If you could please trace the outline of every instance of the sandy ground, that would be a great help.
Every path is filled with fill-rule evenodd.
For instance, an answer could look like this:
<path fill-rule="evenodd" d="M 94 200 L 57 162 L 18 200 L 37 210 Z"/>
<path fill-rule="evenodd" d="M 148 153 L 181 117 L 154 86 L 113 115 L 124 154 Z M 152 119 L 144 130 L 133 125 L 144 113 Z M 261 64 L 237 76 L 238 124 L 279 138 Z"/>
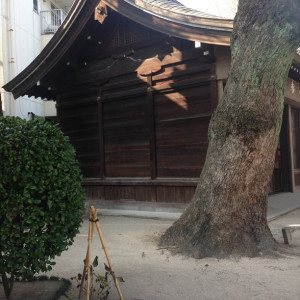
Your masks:
<path fill-rule="evenodd" d="M 213 258 L 198 259 L 188 258 L 178 254 L 172 255 L 167 249 L 158 249 L 157 240 L 161 233 L 171 225 L 172 221 L 123 217 L 100 217 L 100 223 L 109 254 L 117 276 L 122 276 L 126 282 L 120 284 L 125 300 L 199 300 L 215 300 L 219 299 L 238 300 L 257 299 L 266 300 L 300 300 L 300 233 L 298 236 L 294 246 L 283 245 L 281 229 L 290 224 L 300 224 L 300 209 L 299 209 L 270 222 L 270 227 L 274 236 L 282 247 L 284 254 L 277 258 L 273 256 L 266 257 L 217 259 Z M 46 274 L 69 279 L 82 271 L 87 245 L 88 222 L 86 219 L 71 248 L 56 259 L 57 264 L 52 271 Z M 104 274 L 103 264 L 106 260 L 96 231 L 95 231 L 92 250 L 92 257 L 99 256 L 99 266 L 95 269 L 96 273 Z M 61 296 L 58 300 L 78 299 L 78 290 L 74 281 L 72 287 L 65 296 Z M 111 293 L 108 299 L 112 300 L 119 299 L 116 289 L 112 283 Z M 32 289 L 32 300 L 41 299 L 34 295 L 34 290 L 50 288 L 45 284 Z"/>
<path fill-rule="evenodd" d="M 179 299 L 192 300 L 202 299 L 206 300 L 211 299 L 234 300 L 249 299 L 296 300 L 300 299 L 300 240 L 296 241 L 296 246 L 284 246 L 281 232 L 281 228 L 290 224 L 300 223 L 300 209 L 270 222 L 270 227 L 275 237 L 282 246 L 286 253 L 277 258 L 269 257 L 217 259 L 213 258 L 198 259 L 188 258 L 178 254 L 172 255 L 167 249 L 159 249 L 156 243 L 158 236 L 169 227 L 172 221 L 133 218 L 125 217 L 100 217 L 100 223 L 109 254 L 117 276 L 122 276 L 126 282 L 121 284 L 121 289 L 125 299 L 152 300 L 175 300 Z M 87 243 L 88 222 L 85 221 L 73 245 L 56 260 L 57 264 L 49 275 L 54 275 L 69 278 L 81 272 L 83 267 L 83 259 L 86 255 Z M 99 259 L 99 265 L 95 271 L 101 274 L 105 274 L 102 265 L 106 260 L 96 231 L 93 240 L 92 258 L 97 255 Z M 78 291 L 74 282 L 73 286 L 66 296 L 62 296 L 59 300 L 72 299 L 77 299 Z M 113 284 L 109 300 L 120 299 Z"/>

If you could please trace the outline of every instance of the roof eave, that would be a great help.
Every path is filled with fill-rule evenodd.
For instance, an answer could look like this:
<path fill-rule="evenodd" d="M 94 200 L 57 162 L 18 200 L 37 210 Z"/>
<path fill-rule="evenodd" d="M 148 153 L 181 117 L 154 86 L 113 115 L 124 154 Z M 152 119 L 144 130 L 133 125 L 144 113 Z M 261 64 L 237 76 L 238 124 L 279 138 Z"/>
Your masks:
<path fill-rule="evenodd" d="M 76 0 L 63 23 L 50 41 L 39 55 L 34 59 L 32 63 L 8 83 L 2 87 L 7 91 L 12 92 L 15 98 L 24 95 L 33 89 L 38 94 L 37 90 L 34 87 L 38 81 L 42 80 L 63 56 L 68 50 L 92 15 L 95 8 L 100 0 Z M 172 13 L 169 18 L 166 11 L 163 15 L 159 15 L 154 11 L 147 11 L 141 7 L 134 6 L 126 0 L 103 0 L 103 2 L 116 11 L 125 16 L 140 24 L 168 35 L 188 40 L 198 41 L 206 43 L 230 46 L 231 24 L 228 20 L 224 20 L 194 17 L 193 22 L 189 19 L 183 18 L 182 14 Z M 41 96 L 37 94 L 36 97 Z"/>
<path fill-rule="evenodd" d="M 139 7 L 137 4 L 124 0 L 103 0 L 103 2 L 114 10 L 136 22 L 155 30 L 171 36 L 189 40 L 221 45 L 230 45 L 230 38 L 233 26 L 233 20 L 209 17 L 202 17 L 191 15 L 184 15 L 178 12 L 171 12 L 166 9 L 154 7 L 151 9 L 141 4 L 145 1 L 138 1 Z"/>
<path fill-rule="evenodd" d="M 86 23 L 90 17 L 99 1 L 99 0 L 76 0 L 73 4 L 66 18 L 53 37 L 38 56 L 33 60 L 31 64 L 5 85 L 2 87 L 7 91 L 12 92 L 15 98 L 23 95 L 51 70 L 63 55 L 64 55 L 80 32 L 82 28 Z M 93 5 L 85 5 L 86 2 L 90 2 L 93 1 Z"/>

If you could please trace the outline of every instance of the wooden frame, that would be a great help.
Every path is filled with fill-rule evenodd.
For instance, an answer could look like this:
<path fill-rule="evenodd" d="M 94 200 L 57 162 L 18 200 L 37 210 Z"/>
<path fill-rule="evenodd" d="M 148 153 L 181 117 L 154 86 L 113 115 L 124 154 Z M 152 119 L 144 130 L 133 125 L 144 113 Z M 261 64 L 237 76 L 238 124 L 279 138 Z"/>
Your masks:
<path fill-rule="evenodd" d="M 288 131 L 289 147 L 290 165 L 290 176 L 291 188 L 291 192 L 295 192 L 295 180 L 293 172 L 294 166 L 293 148 L 292 135 L 292 120 L 291 109 L 291 105 L 288 104 L 287 108 L 288 110 L 288 121 L 287 119 L 288 125 Z"/>

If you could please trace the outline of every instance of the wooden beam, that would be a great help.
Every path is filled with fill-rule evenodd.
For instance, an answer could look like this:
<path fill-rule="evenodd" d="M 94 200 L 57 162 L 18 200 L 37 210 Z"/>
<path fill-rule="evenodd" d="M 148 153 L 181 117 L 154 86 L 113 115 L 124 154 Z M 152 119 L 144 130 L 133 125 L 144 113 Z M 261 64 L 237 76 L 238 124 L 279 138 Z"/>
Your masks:
<path fill-rule="evenodd" d="M 149 178 L 139 178 L 136 177 L 132 178 L 106 178 L 103 180 L 95 178 L 83 178 L 83 186 L 175 186 L 194 187 L 197 185 L 199 178 L 161 178 L 153 180 Z"/>
<path fill-rule="evenodd" d="M 99 145 L 100 165 L 100 178 L 103 179 L 104 179 L 105 175 L 105 152 L 104 133 L 103 114 L 103 103 L 101 99 L 101 88 L 98 88 L 97 91 L 98 114 L 99 132 Z"/>
<path fill-rule="evenodd" d="M 57 107 L 70 107 L 72 108 L 78 106 L 83 106 L 90 105 L 90 104 L 95 102 L 95 98 L 96 97 L 92 96 L 88 98 L 83 98 L 75 99 L 71 101 L 62 103 L 57 103 Z"/>
<path fill-rule="evenodd" d="M 291 192 L 295 192 L 295 185 L 294 170 L 294 166 L 293 147 L 292 128 L 292 117 L 291 106 L 289 103 L 287 107 L 288 111 L 287 117 L 288 127 L 288 138 L 290 162 L 290 172 L 289 177 L 290 175 L 291 188 Z"/>
<path fill-rule="evenodd" d="M 157 175 L 157 170 L 156 151 L 156 147 L 155 126 L 155 122 L 154 103 L 152 89 L 152 75 L 148 75 L 147 78 L 147 94 L 148 106 L 148 110 L 149 124 L 148 122 L 149 132 L 150 152 L 150 163 L 151 175 L 151 179 L 155 179 Z"/>
<path fill-rule="evenodd" d="M 211 114 L 213 113 L 216 108 L 218 104 L 218 91 L 217 80 L 211 80 L 210 83 L 210 90 L 211 110 Z"/>
<path fill-rule="evenodd" d="M 222 79 L 217 81 L 218 95 L 218 102 L 219 104 L 222 100 L 222 99 L 224 92 L 224 80 Z"/>
<path fill-rule="evenodd" d="M 108 15 L 108 8 L 101 0 L 98 5 L 95 9 L 95 12 L 94 19 L 98 21 L 99 21 L 102 25 L 104 21 Z"/>
<path fill-rule="evenodd" d="M 200 48 L 196 48 L 181 52 L 179 51 L 171 53 L 158 57 L 153 57 L 148 59 L 142 60 L 138 60 L 132 61 L 129 57 L 127 62 L 122 62 L 122 65 L 118 64 L 115 64 L 109 67 L 108 65 L 105 69 L 100 70 L 94 62 L 91 66 L 88 65 L 85 69 L 78 72 L 77 77 L 76 84 L 83 84 L 89 82 L 102 82 L 109 78 L 124 75 L 129 73 L 136 72 L 140 75 L 148 76 L 146 75 L 152 74 L 158 71 L 165 65 L 181 62 L 190 61 L 188 60 L 198 59 L 200 64 L 201 62 L 205 63 L 209 59 L 203 56 L 203 50 Z"/>
<path fill-rule="evenodd" d="M 200 73 L 207 71 L 209 74 L 211 69 L 211 64 L 200 64 L 193 67 L 188 66 L 184 65 L 184 69 L 178 71 L 166 72 L 156 75 L 155 74 L 152 76 L 152 80 L 155 81 L 161 80 L 178 77 L 180 76 L 189 75 L 196 73 Z"/>
<path fill-rule="evenodd" d="M 151 89 L 152 93 L 163 92 L 170 91 L 168 92 L 174 91 L 179 88 L 182 87 L 188 87 L 197 86 L 203 82 L 210 82 L 210 78 L 211 79 L 210 75 L 198 75 L 200 76 L 196 76 L 191 79 L 172 83 L 168 84 L 164 84 L 156 86 L 148 86 L 147 89 Z M 145 90 L 145 87 L 139 87 L 139 88 L 123 91 L 110 92 L 102 96 L 101 98 L 103 102 L 112 101 L 116 101 L 120 99 L 121 98 L 126 98 L 130 99 L 133 96 L 146 94 L 147 90 Z"/>

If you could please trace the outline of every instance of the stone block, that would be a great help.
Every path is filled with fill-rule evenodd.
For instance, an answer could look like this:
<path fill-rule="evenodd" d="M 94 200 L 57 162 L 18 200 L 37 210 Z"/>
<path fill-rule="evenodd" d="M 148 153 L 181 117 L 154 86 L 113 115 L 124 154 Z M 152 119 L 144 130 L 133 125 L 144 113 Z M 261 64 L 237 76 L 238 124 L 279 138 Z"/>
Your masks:
<path fill-rule="evenodd" d="M 286 244 L 287 244 L 295 246 L 300 246 L 300 224 L 294 224 L 286 227 L 282 228 L 282 233 L 285 245 Z"/>

